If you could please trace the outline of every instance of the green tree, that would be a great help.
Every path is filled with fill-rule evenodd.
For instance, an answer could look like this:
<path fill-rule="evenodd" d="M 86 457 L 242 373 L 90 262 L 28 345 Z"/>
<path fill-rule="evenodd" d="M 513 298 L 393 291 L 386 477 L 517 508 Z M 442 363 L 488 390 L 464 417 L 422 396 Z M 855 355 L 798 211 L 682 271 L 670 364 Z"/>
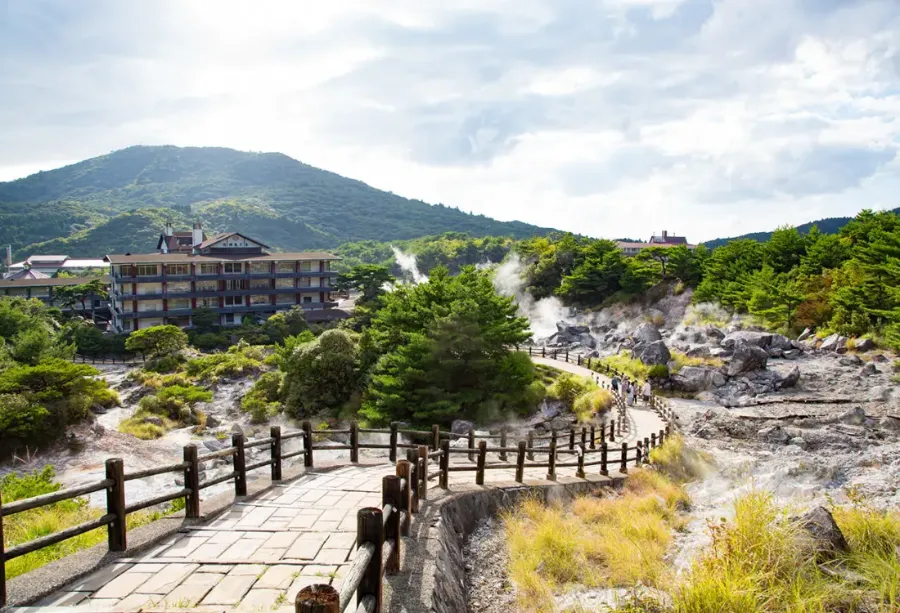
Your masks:
<path fill-rule="evenodd" d="M 303 309 L 298 306 L 292 306 L 287 312 L 281 313 L 277 313 L 268 318 L 262 325 L 262 333 L 266 335 L 268 342 L 272 344 L 283 342 L 288 337 L 295 336 L 309 329 Z"/>
<path fill-rule="evenodd" d="M 48 359 L 55 358 L 71 359 L 75 352 L 74 344 L 64 343 L 44 326 L 34 326 L 18 332 L 6 346 L 10 357 L 17 362 L 34 366 Z"/>
<path fill-rule="evenodd" d="M 765 247 L 757 242 L 747 238 L 730 242 L 713 250 L 704 267 L 702 281 L 698 286 L 694 294 L 694 303 L 718 302 L 733 310 L 745 312 L 750 296 L 749 280 L 753 272 L 761 269 L 764 259 Z"/>
<path fill-rule="evenodd" d="M 174 354 L 183 349 L 187 346 L 187 336 L 179 327 L 172 325 L 150 327 L 132 332 L 128 337 L 126 343 L 126 349 L 130 352 L 140 353 L 153 358 Z"/>
<path fill-rule="evenodd" d="M 674 248 L 668 247 L 654 246 L 641 250 L 636 259 L 647 262 L 655 262 L 660 268 L 660 278 L 665 279 L 668 277 L 667 272 L 668 263 L 671 256 L 670 250 Z"/>
<path fill-rule="evenodd" d="M 198 307 L 192 311 L 191 318 L 191 323 L 198 332 L 203 333 L 210 332 L 217 326 L 219 319 L 218 314 L 209 307 Z"/>
<path fill-rule="evenodd" d="M 385 286 L 394 283 L 395 279 L 384 265 L 361 264 L 356 266 L 349 271 L 338 276 L 333 286 L 340 291 L 357 291 L 361 293 L 358 302 L 363 303 L 370 303 L 378 299 L 385 291 Z"/>
<path fill-rule="evenodd" d="M 668 248 L 667 254 L 668 258 L 668 271 L 671 276 L 680 280 L 687 286 L 695 287 L 702 279 L 702 274 L 703 260 L 707 255 L 707 251 L 705 247 L 701 245 L 694 250 L 689 249 L 686 245 L 679 245 L 674 247 Z"/>
<path fill-rule="evenodd" d="M 351 334 L 343 330 L 329 330 L 313 340 L 303 343 L 295 343 L 289 355 L 284 349 L 282 355 L 284 376 L 282 386 L 285 411 L 295 417 L 303 417 L 323 411 L 336 411 L 344 407 L 359 390 L 359 353 L 356 341 Z"/>
<path fill-rule="evenodd" d="M 773 232 L 770 238 L 764 245 L 764 255 L 766 264 L 772 267 L 775 273 L 786 273 L 798 266 L 806 251 L 807 241 L 794 227 L 780 227 Z"/>
<path fill-rule="evenodd" d="M 804 300 L 804 295 L 797 283 L 796 279 L 785 273 L 776 273 L 769 265 L 753 274 L 750 281 L 751 293 L 748 309 L 751 314 L 763 319 L 776 328 L 782 328 L 789 331 L 793 328 L 797 309 Z"/>

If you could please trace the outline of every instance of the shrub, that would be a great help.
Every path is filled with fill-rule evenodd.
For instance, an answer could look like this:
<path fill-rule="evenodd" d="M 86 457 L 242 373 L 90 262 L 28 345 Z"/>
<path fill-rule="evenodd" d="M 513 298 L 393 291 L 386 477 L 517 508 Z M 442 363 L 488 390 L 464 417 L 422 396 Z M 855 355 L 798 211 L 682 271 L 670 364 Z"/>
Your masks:
<path fill-rule="evenodd" d="M 548 390 L 548 396 L 564 403 L 570 410 L 578 397 L 596 388 L 595 384 L 584 377 L 567 373 L 562 373 L 550 387 Z"/>
<path fill-rule="evenodd" d="M 256 423 L 263 423 L 272 415 L 277 414 L 281 408 L 279 401 L 279 391 L 283 376 L 281 372 L 268 372 L 262 374 L 242 400 L 241 405 L 242 410 L 251 414 L 252 420 Z"/>
<path fill-rule="evenodd" d="M 263 347 L 247 345 L 243 342 L 229 348 L 227 352 L 202 356 L 188 361 L 186 365 L 187 374 L 198 379 L 207 379 L 212 380 L 220 378 L 233 378 L 260 371 L 266 353 Z"/>
<path fill-rule="evenodd" d="M 578 397 L 574 403 L 573 408 L 580 422 L 585 422 L 589 421 L 593 414 L 598 414 L 607 411 L 612 407 L 614 400 L 611 391 L 603 389 L 597 389 L 587 392 Z"/>
<path fill-rule="evenodd" d="M 163 325 L 150 327 L 132 332 L 126 340 L 126 349 L 131 352 L 141 353 L 151 357 L 156 357 L 173 354 L 187 347 L 187 334 L 178 327 L 173 325 Z"/>
<path fill-rule="evenodd" d="M 652 449 L 650 453 L 650 461 L 657 469 L 676 482 L 685 482 L 705 476 L 712 470 L 712 461 L 709 455 L 687 447 L 682 436 L 673 434 L 667 437 L 663 445 Z"/>
<path fill-rule="evenodd" d="M 649 367 L 647 371 L 647 376 L 650 378 L 663 379 L 669 377 L 669 370 L 667 365 L 660 364 L 656 364 Z"/>
<path fill-rule="evenodd" d="M 179 354 L 170 354 L 152 359 L 146 362 L 143 368 L 146 371 L 164 374 L 165 373 L 171 373 L 179 369 L 186 359 Z"/>
<path fill-rule="evenodd" d="M 676 296 L 683 294 L 686 288 L 685 282 L 679 280 L 675 285 L 673 289 L 673 294 Z"/>
<path fill-rule="evenodd" d="M 26 443 L 38 442 L 46 436 L 49 430 L 47 421 L 51 413 L 41 405 L 31 403 L 25 396 L 17 394 L 0 394 L 0 440 L 7 439 L 18 439 Z"/>
<path fill-rule="evenodd" d="M 209 350 L 219 348 L 226 347 L 230 344 L 228 338 L 224 333 L 218 332 L 210 332 L 196 333 L 189 334 L 189 341 L 192 346 L 202 350 Z"/>

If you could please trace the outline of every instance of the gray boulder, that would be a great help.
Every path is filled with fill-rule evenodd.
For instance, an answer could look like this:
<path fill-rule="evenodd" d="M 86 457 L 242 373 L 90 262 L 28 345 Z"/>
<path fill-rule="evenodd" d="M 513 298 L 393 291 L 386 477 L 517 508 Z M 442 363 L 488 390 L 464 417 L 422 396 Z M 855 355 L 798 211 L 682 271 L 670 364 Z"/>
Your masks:
<path fill-rule="evenodd" d="M 811 539 L 818 555 L 823 559 L 833 559 L 839 553 L 849 551 L 849 546 L 845 538 L 830 512 L 823 507 L 819 506 L 796 519 L 799 525 Z"/>
<path fill-rule="evenodd" d="M 776 347 L 768 347 L 766 350 L 770 358 L 782 358 L 784 353 L 783 349 Z"/>
<path fill-rule="evenodd" d="M 721 346 L 727 348 L 733 348 L 740 343 L 750 346 L 754 346 L 764 348 L 770 346 L 772 339 L 772 334 L 763 332 L 742 330 L 738 330 L 730 333 L 721 340 Z"/>
<path fill-rule="evenodd" d="M 791 438 L 789 434 L 779 425 L 776 425 L 764 428 L 759 431 L 759 435 L 767 442 L 775 444 L 787 444 Z"/>
<path fill-rule="evenodd" d="M 876 348 L 876 344 L 872 339 L 868 338 L 864 338 L 862 339 L 857 339 L 855 342 L 855 349 L 861 352 L 865 352 L 873 350 Z"/>
<path fill-rule="evenodd" d="M 799 358 L 801 354 L 801 351 L 797 349 L 791 349 L 782 352 L 782 357 L 787 360 L 795 360 Z"/>
<path fill-rule="evenodd" d="M 666 365 L 671 359 L 671 353 L 665 344 L 661 339 L 653 342 L 637 344 L 632 351 L 632 357 L 639 360 L 646 365 Z"/>
<path fill-rule="evenodd" d="M 803 332 L 800 335 L 797 340 L 800 341 L 804 341 L 808 339 L 812 334 L 812 332 L 810 328 L 805 328 Z"/>
<path fill-rule="evenodd" d="M 841 423 L 852 425 L 861 426 L 865 424 L 867 417 L 863 408 L 859 406 L 856 406 L 840 416 L 838 419 Z"/>
<path fill-rule="evenodd" d="M 705 331 L 707 338 L 712 341 L 719 342 L 726 337 L 725 332 L 718 328 L 714 326 L 708 326 Z"/>
<path fill-rule="evenodd" d="M 874 363 L 867 363 L 860 371 L 860 375 L 864 377 L 868 377 L 879 373 L 879 372 Z"/>
<path fill-rule="evenodd" d="M 801 373 L 799 367 L 795 366 L 788 375 L 776 383 L 776 389 L 786 389 L 796 386 L 800 379 Z"/>
<path fill-rule="evenodd" d="M 858 366 L 862 365 L 863 361 L 859 356 L 850 354 L 852 355 L 847 355 L 839 359 L 839 364 L 843 366 Z"/>
<path fill-rule="evenodd" d="M 578 336 L 577 340 L 582 346 L 587 347 L 592 349 L 596 347 L 596 341 L 594 337 L 589 333 L 583 333 Z"/>
<path fill-rule="evenodd" d="M 671 379 L 673 383 L 678 389 L 689 392 L 699 392 L 723 386 L 726 382 L 725 378 L 721 373 L 716 370 L 708 368 L 693 366 L 685 366 L 675 375 Z"/>
<path fill-rule="evenodd" d="M 651 343 L 661 341 L 662 337 L 658 329 L 651 323 L 643 323 L 634 330 L 632 337 L 636 344 L 645 343 Z"/>
<path fill-rule="evenodd" d="M 710 348 L 704 345 L 699 345 L 701 346 L 692 347 L 686 351 L 686 355 L 690 357 L 695 357 L 706 358 L 711 357 Z"/>
<path fill-rule="evenodd" d="M 766 350 L 758 346 L 739 343 L 734 346 L 734 352 L 730 361 L 726 366 L 726 375 L 733 377 L 746 372 L 765 369 L 767 365 L 768 357 Z"/>
<path fill-rule="evenodd" d="M 846 350 L 847 338 L 836 333 L 825 338 L 819 347 L 820 350 L 825 351 L 837 351 Z"/>
<path fill-rule="evenodd" d="M 470 430 L 474 429 L 474 423 L 470 421 L 464 420 L 454 420 L 451 424 L 451 432 L 455 434 L 467 434 Z"/>

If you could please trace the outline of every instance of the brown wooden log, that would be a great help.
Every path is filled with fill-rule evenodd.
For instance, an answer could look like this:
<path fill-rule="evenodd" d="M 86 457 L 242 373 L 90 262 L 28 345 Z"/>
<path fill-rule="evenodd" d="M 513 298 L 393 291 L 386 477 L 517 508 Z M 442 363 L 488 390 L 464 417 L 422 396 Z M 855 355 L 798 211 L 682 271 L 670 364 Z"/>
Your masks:
<path fill-rule="evenodd" d="M 527 453 L 527 459 L 530 461 L 534 461 L 534 454 L 533 450 L 534 446 L 534 433 L 532 429 L 527 432 L 527 447 L 529 451 Z"/>
<path fill-rule="evenodd" d="M 548 464 L 548 472 L 546 478 L 547 480 L 556 481 L 556 454 L 557 442 L 555 438 L 555 431 L 554 436 L 550 442 Z"/>
<path fill-rule="evenodd" d="M 601 475 L 608 476 L 609 473 L 608 468 L 608 450 L 606 442 L 602 440 L 601 445 L 601 467 L 600 471 Z"/>
<path fill-rule="evenodd" d="M 628 448 L 626 442 L 622 442 L 621 449 L 620 472 L 624 474 L 628 472 L 627 463 L 627 454 Z"/>
<path fill-rule="evenodd" d="M 398 430 L 398 425 L 395 421 L 390 424 L 390 442 L 389 459 L 392 463 L 397 461 Z"/>
<path fill-rule="evenodd" d="M 339 595 L 336 589 L 330 585 L 326 584 L 315 584 L 317 585 L 308 586 L 299 591 L 295 600 L 295 613 L 340 613 L 340 606 Z"/>
<path fill-rule="evenodd" d="M 469 448 L 468 458 L 469 462 L 475 462 L 475 441 L 474 428 L 470 428 L 468 432 L 468 450 Z"/>
<path fill-rule="evenodd" d="M 445 490 L 448 489 L 449 483 L 449 473 L 450 447 L 450 440 L 444 440 L 441 444 L 442 454 L 439 460 L 440 473 L 439 482 L 439 487 Z"/>
<path fill-rule="evenodd" d="M 500 447 L 504 450 L 500 452 L 499 457 L 500 462 L 507 462 L 507 454 L 506 450 L 507 444 L 507 433 L 505 428 L 501 429 L 500 438 Z"/>
<path fill-rule="evenodd" d="M 383 489 L 382 504 L 386 513 L 388 504 L 392 508 L 385 524 L 384 537 L 385 541 L 394 540 L 399 544 L 392 549 L 391 554 L 385 562 L 385 572 L 389 575 L 400 571 L 400 556 L 401 528 L 400 513 L 402 501 L 401 478 L 396 475 L 388 475 L 383 477 Z"/>
<path fill-rule="evenodd" d="M 432 433 L 431 450 L 434 451 L 438 450 L 440 447 L 440 434 L 439 425 L 436 424 L 432 426 Z"/>
<path fill-rule="evenodd" d="M 526 441 L 519 441 L 516 468 L 516 475 L 515 479 L 517 483 L 522 483 L 524 479 L 524 468 L 526 453 Z"/>
<path fill-rule="evenodd" d="M 419 467 L 420 471 L 419 476 L 419 488 L 418 497 L 422 500 L 427 499 L 428 479 L 429 460 L 428 453 L 428 447 L 424 445 L 420 445 L 418 449 Z"/>
<path fill-rule="evenodd" d="M 125 485 L 123 460 L 119 458 L 106 459 L 105 467 L 106 473 L 106 479 L 114 481 L 112 485 L 107 489 L 107 514 L 114 516 L 113 522 L 108 525 L 108 551 L 117 552 L 125 551 L 127 546 L 125 498 Z"/>
<path fill-rule="evenodd" d="M 409 461 L 405 460 L 399 460 L 396 466 L 396 474 L 405 481 L 401 489 L 401 495 L 400 510 L 406 513 L 405 517 L 401 522 L 400 530 L 402 536 L 409 536 L 411 513 L 411 488 L 410 483 L 411 469 Z"/>
<path fill-rule="evenodd" d="M 478 454 L 476 472 L 476 485 L 484 485 L 484 479 L 486 459 L 486 452 L 487 444 L 485 440 L 480 440 L 478 447 Z"/>
<path fill-rule="evenodd" d="M 359 429 L 358 422 L 354 420 L 350 424 L 350 459 L 351 463 L 358 463 L 359 459 Z"/>
<path fill-rule="evenodd" d="M 196 445 L 191 444 L 183 447 L 183 458 L 187 466 L 184 470 L 184 488 L 192 492 L 186 497 L 185 504 L 185 515 L 187 519 L 198 519 L 200 516 L 200 477 L 199 472 L 198 449 Z"/>
<path fill-rule="evenodd" d="M 357 602 L 361 602 L 367 597 L 373 597 L 376 602 L 375 612 L 380 613 L 382 609 L 382 587 L 383 577 L 382 552 L 384 540 L 383 513 L 381 509 L 372 507 L 360 509 L 357 514 L 357 546 L 359 550 L 366 544 L 374 545 L 374 552 L 366 566 L 362 570 L 357 590 Z M 345 582 L 355 581 L 356 577 L 349 573 L 343 578 Z"/>
<path fill-rule="evenodd" d="M 307 420 L 302 422 L 304 452 L 304 465 L 307 469 L 313 467 L 313 444 L 312 427 L 311 422 Z"/>
<path fill-rule="evenodd" d="M 235 449 L 234 460 L 234 472 L 235 496 L 247 496 L 247 491 L 245 446 L 244 435 L 240 433 L 234 433 L 232 436 L 232 445 Z"/>
<path fill-rule="evenodd" d="M 270 438 L 272 439 L 271 448 L 271 481 L 277 482 L 282 480 L 282 449 L 281 430 L 280 426 L 271 426 L 270 431 Z"/>

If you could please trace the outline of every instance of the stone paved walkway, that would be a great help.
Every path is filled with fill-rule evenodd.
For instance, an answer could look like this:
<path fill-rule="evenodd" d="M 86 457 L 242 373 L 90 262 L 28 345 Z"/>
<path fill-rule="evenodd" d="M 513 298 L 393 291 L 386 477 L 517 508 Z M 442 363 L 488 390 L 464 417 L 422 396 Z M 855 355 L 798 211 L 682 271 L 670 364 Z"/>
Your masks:
<path fill-rule="evenodd" d="M 313 471 L 289 483 L 277 484 L 255 499 L 237 502 L 225 513 L 203 525 L 190 526 L 153 549 L 131 559 L 122 560 L 70 585 L 39 604 L 45 606 L 100 611 L 161 611 L 165 610 L 291 612 L 297 591 L 314 583 L 331 583 L 340 589 L 341 580 L 355 554 L 356 514 L 360 507 L 380 506 L 382 476 L 395 473 L 394 466 L 388 463 L 373 466 L 348 466 L 328 471 Z M 662 421 L 650 410 L 630 410 L 631 431 L 627 439 L 646 436 L 663 428 Z M 513 483 L 515 470 L 499 469 L 487 471 L 488 484 Z M 474 482 L 474 472 L 451 472 L 450 489 Z M 540 480 L 546 477 L 546 469 L 526 469 L 526 480 Z M 556 362 L 550 363 L 581 374 L 591 374 L 586 369 Z M 465 454 L 452 455 L 453 465 L 469 464 Z M 560 468 L 557 474 L 570 477 L 576 469 Z M 497 456 L 489 456 L 489 463 L 498 462 Z"/>

